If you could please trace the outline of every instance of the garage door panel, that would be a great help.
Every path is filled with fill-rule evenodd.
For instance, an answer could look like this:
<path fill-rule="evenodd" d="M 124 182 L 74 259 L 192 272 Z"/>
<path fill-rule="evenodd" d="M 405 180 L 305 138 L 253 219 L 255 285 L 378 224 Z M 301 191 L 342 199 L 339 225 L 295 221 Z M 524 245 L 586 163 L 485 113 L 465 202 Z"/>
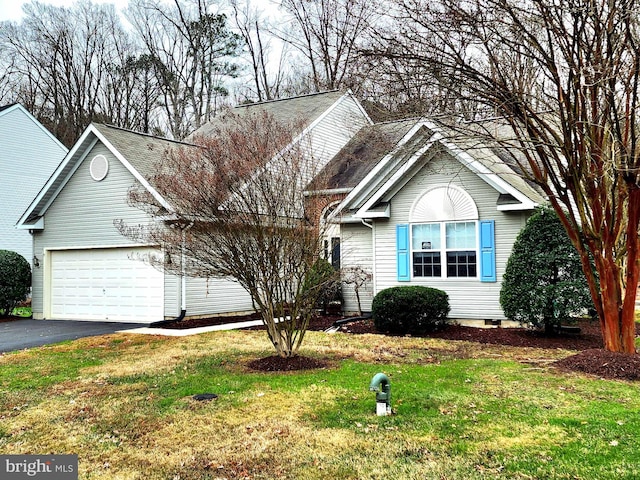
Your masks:
<path fill-rule="evenodd" d="M 55 251 L 51 253 L 51 317 L 69 319 L 148 322 L 164 319 L 164 278 L 162 273 L 140 260 L 146 253 L 150 253 L 152 249 L 113 248 L 115 249 L 96 249 Z"/>

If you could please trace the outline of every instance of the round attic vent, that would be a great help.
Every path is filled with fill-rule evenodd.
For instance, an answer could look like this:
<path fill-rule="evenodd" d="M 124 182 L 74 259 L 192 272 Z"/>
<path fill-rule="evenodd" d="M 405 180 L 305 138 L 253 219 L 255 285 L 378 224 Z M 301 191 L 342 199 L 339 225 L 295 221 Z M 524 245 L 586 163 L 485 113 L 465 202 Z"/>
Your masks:
<path fill-rule="evenodd" d="M 108 161 L 104 155 L 97 155 L 91 160 L 90 167 L 90 173 L 92 178 L 96 181 L 100 181 L 104 179 L 107 175 L 109 167 Z"/>

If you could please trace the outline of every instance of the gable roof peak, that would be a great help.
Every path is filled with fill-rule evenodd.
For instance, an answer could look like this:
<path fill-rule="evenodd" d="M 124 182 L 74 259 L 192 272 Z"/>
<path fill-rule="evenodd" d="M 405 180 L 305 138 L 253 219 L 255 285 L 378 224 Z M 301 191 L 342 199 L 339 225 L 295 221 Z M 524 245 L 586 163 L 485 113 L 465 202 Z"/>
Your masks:
<path fill-rule="evenodd" d="M 209 136 L 215 134 L 216 129 L 222 125 L 228 114 L 241 116 L 250 115 L 254 113 L 265 113 L 272 117 L 277 123 L 286 124 L 294 121 L 300 125 L 301 130 L 305 130 L 347 97 L 353 98 L 365 117 L 369 118 L 350 91 L 333 90 L 262 102 L 239 105 L 225 110 L 219 113 L 209 121 L 203 124 L 186 138 L 187 142 L 197 136 Z"/>

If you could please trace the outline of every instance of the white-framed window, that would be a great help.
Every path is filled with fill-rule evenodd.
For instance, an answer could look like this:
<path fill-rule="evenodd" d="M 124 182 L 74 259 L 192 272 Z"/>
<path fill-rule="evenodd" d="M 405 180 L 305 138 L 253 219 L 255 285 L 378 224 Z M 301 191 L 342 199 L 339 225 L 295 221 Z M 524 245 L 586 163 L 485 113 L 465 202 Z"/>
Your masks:
<path fill-rule="evenodd" d="M 432 186 L 416 199 L 410 211 L 408 223 L 396 223 L 396 263 L 397 281 L 402 282 L 409 282 L 414 279 L 423 281 L 429 278 L 445 279 L 450 278 L 477 280 L 481 282 L 496 282 L 496 221 L 491 218 L 480 218 L 478 210 L 471 196 L 463 188 L 450 184 Z"/>
<path fill-rule="evenodd" d="M 322 254 L 324 259 L 325 259 L 338 271 L 341 267 L 341 249 L 340 226 L 338 223 L 329 223 L 328 219 L 330 215 L 335 209 L 340 202 L 334 202 L 325 208 L 321 216 L 321 227 L 323 230 L 323 237 Z"/>
<path fill-rule="evenodd" d="M 411 235 L 412 269 L 414 277 L 465 278 L 478 278 L 478 248 L 477 221 L 458 221 L 454 222 L 420 223 L 411 225 Z"/>

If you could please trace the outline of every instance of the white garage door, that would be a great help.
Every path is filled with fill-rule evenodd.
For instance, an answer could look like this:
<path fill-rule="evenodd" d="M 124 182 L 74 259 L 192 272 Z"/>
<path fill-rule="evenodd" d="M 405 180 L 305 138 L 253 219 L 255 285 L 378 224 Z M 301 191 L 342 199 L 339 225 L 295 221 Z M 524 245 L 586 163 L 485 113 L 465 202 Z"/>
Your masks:
<path fill-rule="evenodd" d="M 114 248 L 108 249 L 51 251 L 51 318 L 60 319 L 135 322 L 150 322 L 162 320 L 164 309 L 164 287 L 163 274 L 141 260 L 141 256 L 153 250 L 147 249 Z"/>

